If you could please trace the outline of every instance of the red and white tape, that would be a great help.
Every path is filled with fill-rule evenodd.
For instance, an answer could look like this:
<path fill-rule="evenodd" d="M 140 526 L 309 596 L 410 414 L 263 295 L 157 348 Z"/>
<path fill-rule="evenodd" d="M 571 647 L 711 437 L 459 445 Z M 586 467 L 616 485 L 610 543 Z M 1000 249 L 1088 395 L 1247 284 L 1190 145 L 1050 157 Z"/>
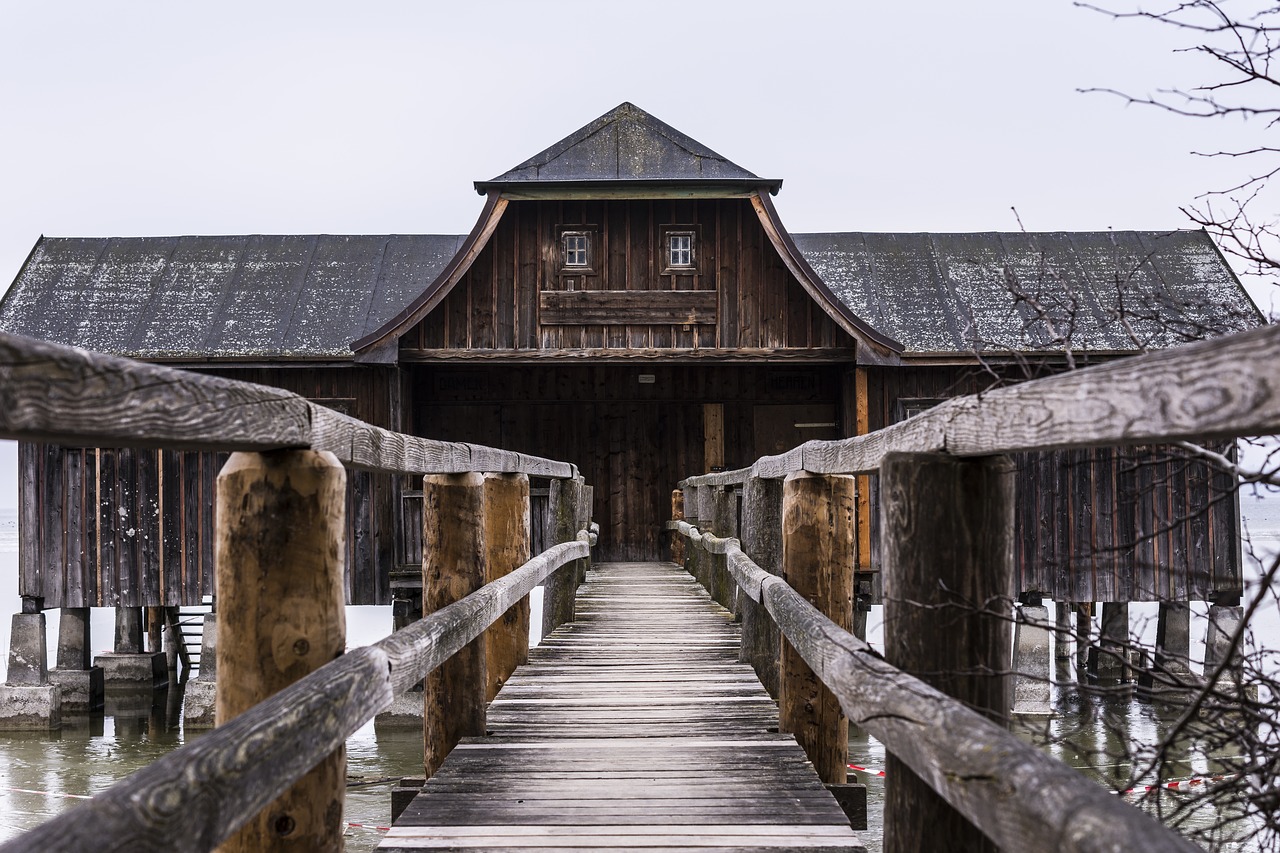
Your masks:
<path fill-rule="evenodd" d="M 390 827 L 367 825 L 365 824 L 348 822 L 345 826 L 352 828 L 364 829 L 382 832 L 386 832 L 390 830 Z"/>
<path fill-rule="evenodd" d="M 882 769 L 865 767 L 853 764 L 847 764 L 848 768 L 857 772 L 878 777 L 884 777 L 886 772 Z"/>

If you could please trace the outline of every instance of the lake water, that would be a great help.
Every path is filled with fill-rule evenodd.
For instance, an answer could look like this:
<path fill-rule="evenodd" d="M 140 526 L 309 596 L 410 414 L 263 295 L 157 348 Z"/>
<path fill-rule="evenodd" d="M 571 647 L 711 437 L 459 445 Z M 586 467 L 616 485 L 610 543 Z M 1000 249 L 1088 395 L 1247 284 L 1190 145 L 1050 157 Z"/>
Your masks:
<path fill-rule="evenodd" d="M 139 707 L 109 707 L 106 714 L 68 719 L 60 732 L 49 734 L 0 734 L 0 840 L 10 838 L 98 792 L 183 743 L 187 737 L 181 724 L 179 694 L 176 688 Z M 1127 763 L 1100 761 L 1100 756 L 1116 753 L 1121 738 L 1137 744 L 1153 743 L 1171 723 L 1170 715 L 1138 701 L 1083 696 L 1072 683 L 1055 686 L 1059 713 L 1050 724 L 1055 740 L 1074 729 L 1073 743 L 1090 745 L 1082 750 L 1059 744 L 1049 749 L 1073 766 L 1084 767 L 1108 787 L 1124 786 L 1131 772 Z M 348 740 L 349 789 L 346 804 L 347 850 L 372 851 L 390 820 L 388 780 L 422 774 L 421 732 L 410 730 L 376 730 L 370 723 Z M 1242 511 L 1256 549 L 1265 555 L 1280 552 L 1280 501 L 1242 497 Z M 18 612 L 20 602 L 16 594 L 17 560 L 16 512 L 0 508 L 0 607 L 7 603 L 7 613 Z M 390 608 L 348 608 L 349 646 L 361 646 L 385 636 L 391 625 Z M 871 851 L 878 850 L 883 806 L 883 780 L 875 774 L 851 774 L 851 781 L 865 781 L 869 787 L 870 827 L 861 835 Z M 850 762 L 876 771 L 886 764 L 883 745 L 854 731 L 850 743 Z M 1267 649 L 1280 649 L 1280 619 L 1273 602 L 1254 619 L 1255 643 Z M 1180 776 L 1206 776 L 1218 770 L 1217 754 L 1193 747 L 1187 751 Z M 1147 643 L 1155 641 L 1155 605 L 1134 604 L 1130 606 L 1134 633 Z M 94 642 L 109 643 L 114 628 L 111 609 L 93 611 Z M 874 647 L 881 645 L 880 607 L 875 607 L 868 621 L 869 639 Z M 1204 607 L 1194 608 L 1193 636 L 1202 641 L 1204 633 Z M 1257 844 L 1243 846 L 1227 841 L 1217 848 L 1226 851 L 1262 850 Z M 7 660 L 8 631 L 0 631 L 0 653 Z M 49 638 L 55 640 L 57 611 L 50 611 Z M 1195 661 L 1203 658 L 1203 642 L 1192 648 Z M 1212 822 L 1217 815 L 1206 813 L 1196 819 Z"/>

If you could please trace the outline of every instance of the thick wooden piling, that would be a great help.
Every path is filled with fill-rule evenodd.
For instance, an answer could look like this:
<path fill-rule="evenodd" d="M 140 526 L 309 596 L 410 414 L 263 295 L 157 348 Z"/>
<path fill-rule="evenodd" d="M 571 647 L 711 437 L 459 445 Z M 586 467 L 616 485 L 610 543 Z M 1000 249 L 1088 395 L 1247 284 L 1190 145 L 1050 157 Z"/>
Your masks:
<path fill-rule="evenodd" d="M 484 477 L 480 473 L 425 475 L 423 485 L 423 612 L 428 615 L 470 594 L 484 585 L 486 552 L 484 513 Z M 424 679 L 424 764 L 426 777 L 431 778 L 461 737 L 484 736 L 487 689 L 484 634 L 480 635 Z"/>
<path fill-rule="evenodd" d="M 484 513 L 486 560 L 486 582 L 498 580 L 530 559 L 530 497 L 528 476 L 521 474 L 485 474 L 484 479 Z M 487 629 L 484 636 L 486 663 L 486 700 L 490 702 L 518 665 L 528 661 L 530 604 L 526 596 Z"/>
<path fill-rule="evenodd" d="M 574 605 L 576 590 L 585 571 L 582 561 L 573 561 L 554 572 L 544 583 L 542 623 L 542 636 L 546 636 L 560 625 L 574 620 L 575 614 Z M 551 545 L 574 541 L 579 530 L 581 506 L 584 500 L 584 481 L 580 478 L 567 479 L 555 479 L 551 481 L 549 501 Z"/>
<path fill-rule="evenodd" d="M 344 578 L 346 474 L 335 455 L 310 451 L 232 454 L 218 478 L 216 558 L 221 634 L 217 649 L 216 721 L 221 726 L 273 694 L 341 655 L 345 648 Z M 217 849 L 224 851 L 342 850 L 342 810 L 345 791 L 345 751 L 340 747 Z M 270 766 L 261 767 L 263 775 L 274 772 Z"/>
<path fill-rule="evenodd" d="M 779 480 L 751 477 L 744 485 L 743 521 L 741 535 L 743 552 L 765 571 L 782 576 L 782 541 L 783 483 Z M 781 641 L 778 628 L 763 605 L 743 596 L 741 600 L 742 610 L 741 660 L 750 663 L 770 696 L 776 700 L 779 694 L 779 661 Z"/>
<path fill-rule="evenodd" d="M 845 631 L 852 628 L 852 588 L 856 554 L 855 478 L 842 475 L 819 476 L 803 472 L 788 476 L 783 485 L 782 542 L 783 576 L 787 583 Z M 779 699 L 780 731 L 794 733 L 824 783 L 843 784 L 847 778 L 848 724 L 836 698 L 789 643 L 782 642 Z"/>
<path fill-rule="evenodd" d="M 711 489 L 712 497 L 713 517 L 711 526 L 715 536 L 722 538 L 738 538 L 737 494 L 733 485 Z M 713 598 L 737 617 L 739 612 L 737 586 L 728 570 L 727 560 L 724 555 L 708 554 L 712 564 L 712 582 Z"/>
<path fill-rule="evenodd" d="M 1002 457 L 962 459 L 935 454 L 889 454 L 881 466 L 886 654 L 888 661 L 1004 725 L 1009 711 L 1010 595 L 1013 572 L 1013 466 Z M 885 853 L 927 850 L 994 851 L 996 846 L 903 763 L 890 755 L 886 766 Z"/>

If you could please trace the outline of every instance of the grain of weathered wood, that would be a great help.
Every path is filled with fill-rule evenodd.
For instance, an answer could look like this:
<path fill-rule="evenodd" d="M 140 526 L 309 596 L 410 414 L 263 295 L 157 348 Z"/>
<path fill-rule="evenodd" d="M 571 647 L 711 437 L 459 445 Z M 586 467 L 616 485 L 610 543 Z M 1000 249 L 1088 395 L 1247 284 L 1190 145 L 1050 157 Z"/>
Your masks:
<path fill-rule="evenodd" d="M 581 290 L 577 291 L 543 291 L 539 294 L 540 306 L 539 318 L 543 325 L 637 324 L 650 325 L 715 324 L 717 317 L 718 294 L 714 291 L 629 291 Z"/>
<path fill-rule="evenodd" d="M 856 540 L 854 479 L 850 477 L 793 474 L 784 481 L 782 516 L 782 565 L 785 582 L 846 631 L 852 628 L 852 590 Z M 847 778 L 848 726 L 837 699 L 789 642 L 782 643 L 779 676 L 780 731 L 794 732 L 826 784 L 843 784 Z"/>
<path fill-rule="evenodd" d="M 480 473 L 425 475 L 423 482 L 423 613 L 431 613 L 463 599 L 485 585 L 486 565 L 484 478 Z M 483 638 L 476 638 L 429 674 L 424 682 L 424 773 L 429 779 L 461 738 L 484 734 L 487 675 Z"/>
<path fill-rule="evenodd" d="M 548 505 L 551 516 L 551 541 L 558 543 L 575 541 L 579 531 L 580 514 L 584 500 L 584 482 L 579 478 L 552 481 Z M 544 636 L 562 624 L 573 620 L 577 586 L 580 573 L 579 565 L 576 561 L 550 576 L 544 584 L 542 632 Z"/>
<path fill-rule="evenodd" d="M 1000 457 L 965 460 L 934 454 L 893 454 L 887 457 L 881 470 L 884 521 L 886 660 L 1004 725 L 1010 709 L 1008 663 L 1010 659 L 1009 602 L 1013 579 L 1013 467 Z M 891 754 L 886 769 L 886 850 L 901 853 L 944 845 L 955 850 L 990 851 L 996 848 L 986 836 Z"/>
<path fill-rule="evenodd" d="M 346 473 L 332 454 L 309 451 L 285 451 L 272 453 L 233 453 L 217 480 L 219 530 L 216 544 L 221 635 L 217 647 L 216 720 L 221 726 L 344 653 L 346 636 L 342 578 Z M 219 848 L 223 852 L 298 849 L 341 850 L 344 827 L 341 821 L 346 765 L 344 748 L 338 747 Z"/>
<path fill-rule="evenodd" d="M 741 534 L 741 551 L 759 567 L 775 575 L 782 574 L 782 486 L 781 481 L 752 477 L 745 483 L 743 501 L 743 522 Z M 781 642 L 777 627 L 759 600 L 758 588 L 753 592 L 748 588 L 740 598 L 742 613 L 742 659 L 751 664 L 770 697 L 778 698 L 779 661 Z M 731 572 L 734 559 L 731 554 L 728 560 Z"/>
<path fill-rule="evenodd" d="M 528 476 L 524 475 L 485 474 L 484 479 L 484 526 L 486 583 L 498 580 L 527 562 L 529 558 L 529 521 L 530 505 Z M 491 700 L 518 665 L 526 661 L 528 654 L 530 607 L 528 599 L 524 598 L 500 617 L 485 633 L 486 680 L 486 701 Z"/>

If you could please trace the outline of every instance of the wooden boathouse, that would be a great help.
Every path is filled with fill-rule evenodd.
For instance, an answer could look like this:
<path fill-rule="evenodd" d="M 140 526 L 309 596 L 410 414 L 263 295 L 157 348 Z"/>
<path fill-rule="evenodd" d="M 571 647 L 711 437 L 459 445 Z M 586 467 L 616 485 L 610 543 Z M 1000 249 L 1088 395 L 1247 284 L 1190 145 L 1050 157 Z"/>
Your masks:
<path fill-rule="evenodd" d="M 0 331 L 281 388 L 379 427 L 426 438 L 487 445 L 572 463 L 593 486 L 599 561 L 655 560 L 667 554 L 671 487 L 692 472 L 732 469 L 810 441 L 869 434 L 957 395 L 1258 326 L 1262 319 L 1205 232 L 980 233 L 976 234 L 789 233 L 772 203 L 783 182 L 759 177 L 631 104 L 623 104 L 477 189 L 485 202 L 469 234 L 40 238 L 0 305 Z M 1016 594 L 1074 602 L 1208 599 L 1228 601 L 1240 591 L 1238 516 L 1230 481 L 1174 448 L 1141 446 L 1018 453 Z M 208 450 L 85 447 L 30 441 L 21 444 L 21 590 L 29 609 L 192 605 L 213 593 L 214 478 L 226 455 Z M 421 487 L 396 474 L 353 471 L 348 484 L 345 596 L 351 604 L 388 604 L 415 577 L 421 557 Z M 869 592 L 880 565 L 877 477 L 867 476 L 859 493 L 858 584 Z"/>

